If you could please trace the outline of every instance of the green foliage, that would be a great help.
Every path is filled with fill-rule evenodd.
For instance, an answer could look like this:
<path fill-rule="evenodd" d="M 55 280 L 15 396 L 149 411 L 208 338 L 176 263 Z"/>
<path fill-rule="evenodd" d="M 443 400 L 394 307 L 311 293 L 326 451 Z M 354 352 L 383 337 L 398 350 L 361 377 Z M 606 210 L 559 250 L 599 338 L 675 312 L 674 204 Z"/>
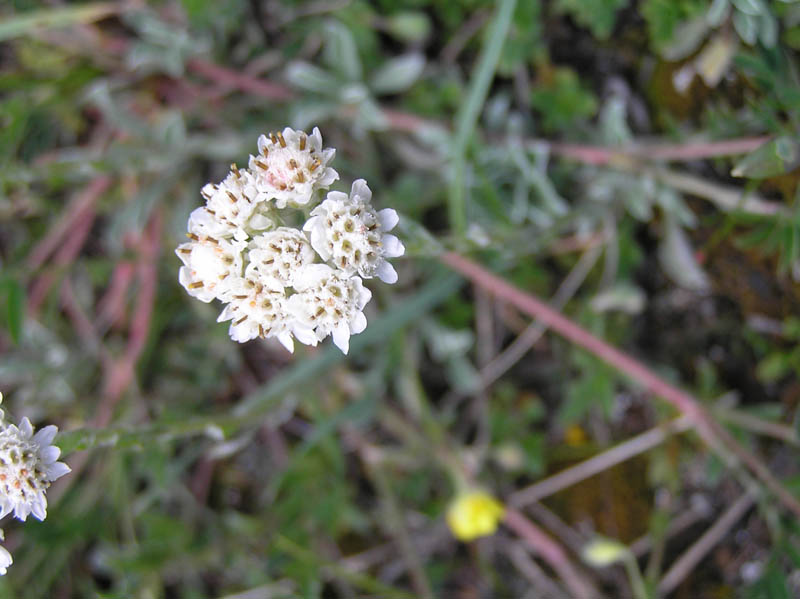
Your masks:
<path fill-rule="evenodd" d="M 786 377 L 791 376 L 795 377 L 800 375 L 800 332 L 800 320 L 792 316 L 783 323 L 783 334 L 790 346 L 782 348 L 777 347 L 773 349 L 758 362 L 757 373 L 760 379 L 768 383 L 774 383 Z"/>
<path fill-rule="evenodd" d="M 732 176 L 760 179 L 773 177 L 794 169 L 800 165 L 800 151 L 797 140 L 788 136 L 782 136 L 766 143 L 746 156 L 733 167 Z"/>
<path fill-rule="evenodd" d="M 540 0 L 518 1 L 514 14 L 511 27 L 506 37 L 498 66 L 498 72 L 505 76 L 512 76 L 520 67 L 524 67 L 540 58 L 544 51 L 544 47 L 542 35 L 542 9 Z"/>
<path fill-rule="evenodd" d="M 572 358 L 572 364 L 576 371 L 575 375 L 569 377 L 569 381 L 567 385 L 565 401 L 561 404 L 558 414 L 559 423 L 566 427 L 580 422 L 594 411 L 608 419 L 615 404 L 615 388 L 616 376 L 614 371 L 596 358 L 583 352 L 575 352 Z"/>
<path fill-rule="evenodd" d="M 544 471 L 546 455 L 545 434 L 541 431 L 544 424 L 545 411 L 540 398 L 531 395 L 515 396 L 515 389 L 505 389 L 492 397 L 489 420 L 492 439 L 503 441 L 495 449 L 495 460 L 503 467 L 512 471 L 533 476 L 541 475 Z"/>
<path fill-rule="evenodd" d="M 616 20 L 617 12 L 628 5 L 628 0 L 558 0 L 556 6 L 561 10 L 572 16 L 578 24 L 589 29 L 595 37 L 601 40 L 607 40 L 612 33 Z"/>
<path fill-rule="evenodd" d="M 672 43 L 680 25 L 690 20 L 701 16 L 710 4 L 705 0 L 644 0 L 641 7 L 642 15 L 647 23 L 651 41 L 655 48 L 660 50 Z"/>
<path fill-rule="evenodd" d="M 594 95 L 580 80 L 575 71 L 567 67 L 556 67 L 548 78 L 541 82 L 532 92 L 530 98 L 531 106 L 541 114 L 542 120 L 542 126 L 545 131 L 551 132 L 574 128 L 582 120 L 594 116 L 597 110 L 597 101 Z"/>
<path fill-rule="evenodd" d="M 59 424 L 58 444 L 76 471 L 50 492 L 46 522 L 2 523 L 15 562 L 0 582 L 2 597 L 326 597 L 572 596 L 537 546 L 530 555 L 559 588 L 533 581 L 517 530 L 504 525 L 495 539 L 461 548 L 447 530 L 442 514 L 464 484 L 485 489 L 504 501 L 579 460 L 618 456 L 613 447 L 643 433 L 657 438 L 676 413 L 587 350 L 557 337 L 479 284 L 447 271 L 438 258 L 448 251 L 467 256 L 695 395 L 794 495 L 800 488 L 791 459 L 800 424 L 795 385 L 800 372 L 799 268 L 800 228 L 797 133 L 800 104 L 794 50 L 800 47 L 798 3 L 760 0 L 454 0 L 252 1 L 170 0 L 76 5 L 15 0 L 0 10 L 0 385 L 9 419 Z M 396 231 L 407 248 L 395 287 L 373 285 L 366 331 L 354 337 L 348 357 L 326 344 L 289 353 L 269 342 L 233 343 L 217 319 L 220 307 L 191 300 L 178 283 L 176 248 L 206 181 L 219 181 L 232 163 L 245 164 L 259 134 L 288 125 L 321 128 L 326 144 L 337 148 L 338 191 L 360 176 L 369 181 L 377 208 L 394 207 L 402 217 Z M 609 466 L 581 485 L 546 493 L 538 510 L 521 510 L 573 559 L 586 529 L 627 541 L 650 525 L 647 584 L 654 597 L 661 577 L 733 501 L 759 484 L 689 434 L 668 434 L 633 466 L 645 475 L 621 481 Z M 757 504 L 686 578 L 680 593 L 792 598 L 800 559 L 800 529 L 760 485 Z M 718 51 L 725 44 L 719 82 L 700 81 L 702 57 Z M 767 135 L 771 141 L 740 155 L 711 142 Z M 625 580 L 587 574 L 608 596 L 629 596 Z M 743 559 L 761 572 L 749 589 L 741 576 Z M 747 192 L 764 210 L 754 215 L 734 200 Z M 674 524 L 687 513 L 696 523 L 673 538 Z M 680 92 L 675 79 L 682 72 L 695 78 Z M 639 513 L 638 528 L 617 529 Z"/>
<path fill-rule="evenodd" d="M 2 306 L 5 319 L 4 325 L 14 343 L 19 343 L 22 335 L 24 319 L 25 291 L 19 282 L 9 277 L 0 278 L 0 306 Z"/>
<path fill-rule="evenodd" d="M 752 248 L 764 255 L 777 257 L 779 272 L 788 273 L 800 259 L 800 202 L 796 200 L 795 205 L 789 213 L 770 217 L 754 219 L 742 219 L 754 225 L 750 232 L 738 238 L 737 243 L 745 248 Z"/>

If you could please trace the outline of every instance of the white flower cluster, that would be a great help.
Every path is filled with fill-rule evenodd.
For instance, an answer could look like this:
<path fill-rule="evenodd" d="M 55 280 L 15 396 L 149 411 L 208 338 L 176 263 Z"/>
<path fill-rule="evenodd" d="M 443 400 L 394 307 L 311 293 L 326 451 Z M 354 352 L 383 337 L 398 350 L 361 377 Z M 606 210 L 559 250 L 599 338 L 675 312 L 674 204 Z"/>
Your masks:
<path fill-rule="evenodd" d="M 331 190 L 301 227 L 290 227 L 293 217 L 317 203 L 319 190 L 327 190 L 340 175 L 328 165 L 336 153 L 332 148 L 323 149 L 320 131 L 315 127 L 311 135 L 287 127 L 281 132 L 258 137 L 258 156 L 250 156 L 247 170 L 235 167 L 220 184 L 207 184 L 201 192 L 207 204 L 193 211 L 188 221 L 188 241 L 175 250 L 182 263 L 178 278 L 189 294 L 206 303 L 216 299 L 226 304 L 217 321 L 231 321 L 229 333 L 234 341 L 244 342 L 257 337 L 275 337 L 291 352 L 295 341 L 314 346 L 330 334 L 341 351 L 348 353 L 350 336 L 364 330 L 367 322 L 362 310 L 372 296 L 361 280 L 376 277 L 387 283 L 395 283 L 398 275 L 387 259 L 403 255 L 404 247 L 398 238 L 388 233 L 398 222 L 397 213 L 391 209 L 375 210 L 371 204 L 371 192 L 363 178 L 354 182 L 350 194 Z"/>
<path fill-rule="evenodd" d="M 17 519 L 25 521 L 30 514 L 40 520 L 45 520 L 47 513 L 47 502 L 45 492 L 53 481 L 70 472 L 70 468 L 65 463 L 57 461 L 60 455 L 60 449 L 52 444 L 58 428 L 52 424 L 35 433 L 33 427 L 27 418 L 23 418 L 19 425 L 6 424 L 4 411 L 0 408 L 0 519 L 12 513 Z M 0 546 L 0 575 L 4 575 L 13 558 L 4 547 Z M 4 538 L 0 529 L 0 541 Z"/>

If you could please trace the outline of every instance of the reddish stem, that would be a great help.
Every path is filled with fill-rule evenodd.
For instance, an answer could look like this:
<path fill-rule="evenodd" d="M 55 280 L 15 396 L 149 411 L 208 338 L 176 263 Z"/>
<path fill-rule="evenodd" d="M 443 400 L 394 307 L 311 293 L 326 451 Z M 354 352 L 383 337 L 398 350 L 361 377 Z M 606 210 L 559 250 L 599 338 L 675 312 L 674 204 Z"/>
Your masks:
<path fill-rule="evenodd" d="M 55 251 L 85 213 L 95 205 L 99 197 L 107 190 L 111 183 L 111 178 L 107 176 L 99 176 L 91 181 L 85 189 L 70 202 L 60 219 L 50 229 L 42 240 L 33 248 L 28 257 L 28 265 L 32 270 L 40 267 L 51 253 Z"/>
<path fill-rule="evenodd" d="M 95 218 L 94 208 L 90 206 L 76 216 L 74 225 L 69 230 L 68 236 L 56 252 L 53 261 L 55 266 L 63 268 L 72 263 L 85 243 Z M 29 314 L 36 314 L 44 301 L 56 278 L 56 272 L 45 272 L 33 282 L 29 296 L 28 309 Z"/>
<path fill-rule="evenodd" d="M 513 531 L 546 562 L 550 565 L 569 589 L 572 597 L 576 599 L 592 599 L 598 595 L 586 579 L 571 562 L 563 548 L 543 531 L 521 513 L 513 508 L 507 508 L 504 517 L 504 524 Z"/>
<path fill-rule="evenodd" d="M 532 295 L 517 288 L 473 262 L 455 253 L 447 253 L 440 257 L 441 261 L 491 292 L 497 297 L 506 301 L 549 327 L 559 334 L 586 350 L 641 384 L 649 391 L 663 398 L 684 414 L 693 420 L 696 431 L 711 448 L 720 452 L 728 452 L 724 456 L 730 462 L 733 456 L 748 466 L 751 470 L 779 499 L 790 510 L 800 517 L 800 502 L 774 477 L 766 466 L 744 448 L 725 430 L 717 424 L 695 398 L 667 382 L 637 360 L 596 337 Z"/>
<path fill-rule="evenodd" d="M 622 158 L 629 158 L 649 160 L 683 161 L 741 154 L 754 150 L 770 140 L 770 136 L 757 136 L 759 137 L 732 139 L 713 142 L 705 142 L 681 144 L 669 144 L 655 143 L 635 144 L 631 147 L 609 147 L 542 141 L 556 155 L 592 165 L 606 165 Z"/>
<path fill-rule="evenodd" d="M 226 87 L 238 89 L 266 99 L 281 101 L 287 101 L 295 98 L 292 90 L 286 86 L 250 76 L 215 64 L 201 59 L 192 59 L 188 64 L 189 69 L 207 79 L 212 80 Z"/>

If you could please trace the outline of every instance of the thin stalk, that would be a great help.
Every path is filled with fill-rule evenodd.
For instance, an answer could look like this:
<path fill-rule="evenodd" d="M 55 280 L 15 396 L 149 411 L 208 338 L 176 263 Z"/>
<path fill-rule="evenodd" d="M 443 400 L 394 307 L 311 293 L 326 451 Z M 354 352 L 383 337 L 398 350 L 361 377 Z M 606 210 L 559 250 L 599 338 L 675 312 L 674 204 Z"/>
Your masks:
<path fill-rule="evenodd" d="M 635 599 L 649 599 L 649 594 L 636 559 L 634 555 L 630 552 L 626 552 L 626 556 L 623 560 L 623 564 L 627 573 L 634 595 Z"/>
<path fill-rule="evenodd" d="M 302 360 L 244 398 L 232 412 L 220 413 L 173 422 L 163 422 L 138 428 L 124 427 L 96 429 L 85 428 L 58 434 L 58 443 L 65 455 L 75 451 L 91 449 L 102 446 L 129 447 L 140 448 L 154 441 L 159 442 L 206 433 L 212 437 L 231 436 L 242 428 L 260 424 L 260 417 L 268 413 L 283 400 L 286 394 L 320 379 L 321 375 L 345 360 L 345 356 L 335 347 L 329 347 L 313 359 Z M 352 340 L 351 352 L 355 353 L 373 344 L 384 343 L 388 334 L 410 323 L 454 293 L 462 283 L 458 276 L 439 273 L 423 289 L 409 300 L 389 311 Z"/>
<path fill-rule="evenodd" d="M 743 463 L 776 497 L 785 507 L 796 515 L 800 517 L 800 503 L 757 457 L 749 452 L 712 418 L 706 409 L 691 395 L 668 382 L 638 360 L 603 341 L 536 297 L 517 288 L 468 259 L 455 253 L 447 253 L 439 257 L 444 263 L 529 315 L 540 320 L 568 340 L 599 358 L 623 374 L 642 385 L 646 390 L 663 399 L 692 420 L 697 433 L 710 448 L 718 453 L 726 463 L 735 466 L 735 462 Z"/>
<path fill-rule="evenodd" d="M 491 24 L 482 53 L 471 80 L 466 100 L 462 105 L 457 117 L 456 129 L 452 152 L 452 170 L 448 196 L 450 225 L 455 234 L 462 237 L 465 232 L 467 222 L 466 213 L 465 156 L 468 141 L 475 129 L 480 111 L 484 104 L 492 80 L 496 71 L 502 49 L 511 21 L 517 0 L 499 0 L 499 6 Z"/>
<path fill-rule="evenodd" d="M 388 599 L 416 599 L 416 595 L 389 586 L 367 575 L 350 571 L 336 563 L 320 560 L 315 553 L 301 546 L 282 535 L 276 535 L 273 540 L 274 547 L 283 552 L 302 562 L 328 571 L 334 576 L 341 578 L 351 584 L 379 597 L 384 597 Z"/>

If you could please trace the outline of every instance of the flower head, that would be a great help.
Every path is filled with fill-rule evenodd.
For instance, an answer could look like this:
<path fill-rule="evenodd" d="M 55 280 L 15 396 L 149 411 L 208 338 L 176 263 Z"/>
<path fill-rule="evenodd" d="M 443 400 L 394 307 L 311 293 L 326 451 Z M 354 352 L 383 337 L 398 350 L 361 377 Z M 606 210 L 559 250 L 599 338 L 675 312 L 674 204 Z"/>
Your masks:
<path fill-rule="evenodd" d="M 238 169 L 234 164 L 223 182 L 205 185 L 201 192 L 207 204 L 193 211 L 187 224 L 189 241 L 178 246 L 176 252 L 182 263 L 178 278 L 189 294 L 207 303 L 216 299 L 226 304 L 217 321 L 231 321 L 228 332 L 233 340 L 243 342 L 256 338 L 276 338 L 291 352 L 295 339 L 313 346 L 330 334 L 338 347 L 347 354 L 350 335 L 362 332 L 367 323 L 362 309 L 372 296 L 361 281 L 375 276 L 388 283 L 395 283 L 398 275 L 386 259 L 404 254 L 403 244 L 388 232 L 399 222 L 394 209 L 375 210 L 371 205 L 371 192 L 363 178 L 354 182 L 350 194 L 333 192 L 314 210 L 302 229 L 283 226 L 297 219 L 297 214 L 284 218 L 283 209 L 311 209 L 318 201 L 318 190 L 327 189 L 339 176 L 329 165 L 336 150 L 322 147 L 320 131 L 315 127 L 311 135 L 287 128 L 258 138 L 259 155 L 250 157 L 248 168 Z"/>
<path fill-rule="evenodd" d="M 220 223 L 227 226 L 238 238 L 246 237 L 248 232 L 268 229 L 274 227 L 274 222 L 270 215 L 269 206 L 264 195 L 259 193 L 255 178 L 251 172 L 246 169 L 238 169 L 236 165 L 232 165 L 232 170 L 222 182 L 216 185 L 211 183 L 206 184 L 201 190 L 201 194 L 206 200 L 206 211 L 210 214 Z"/>
<path fill-rule="evenodd" d="M 314 345 L 332 333 L 334 343 L 344 354 L 348 353 L 350 336 L 361 332 L 365 329 L 367 322 L 362 310 L 371 297 L 371 292 L 363 286 L 361 279 L 357 277 L 350 277 L 323 264 L 312 264 L 303 268 L 295 277 L 295 294 L 288 299 L 288 310 L 295 320 L 293 331 L 298 340 L 305 344 Z"/>
<path fill-rule="evenodd" d="M 184 265 L 179 272 L 179 282 L 184 286 L 188 293 L 204 302 L 209 302 L 215 299 L 225 300 L 230 293 L 231 286 L 241 277 L 243 264 L 242 252 L 246 245 L 246 241 L 238 241 L 231 239 L 202 238 L 190 233 L 191 242 L 182 244 L 175 250 Z"/>
<path fill-rule="evenodd" d="M 258 140 L 259 156 L 250 156 L 249 169 L 253 173 L 258 192 L 268 199 L 273 200 L 278 208 L 283 208 L 288 204 L 299 206 L 309 203 L 318 189 L 326 189 L 339 177 L 337 172 L 328 165 L 336 153 L 332 148 L 322 149 L 322 138 L 318 128 L 314 128 L 311 135 L 287 127 L 282 132 L 272 133 L 268 136 L 261 135 Z"/>
<path fill-rule="evenodd" d="M 460 540 L 467 542 L 483 536 L 494 534 L 505 512 L 504 506 L 487 492 L 473 490 L 458 495 L 447 510 L 446 520 L 454 536 Z"/>
<path fill-rule="evenodd" d="M 52 482 L 71 471 L 67 464 L 57 461 L 61 449 L 51 444 L 57 432 L 57 427 L 53 425 L 46 426 L 34 435 L 32 426 L 28 418 L 23 418 L 18 427 L 14 425 L 7 425 L 0 432 L 0 519 L 13 511 L 14 516 L 24 521 L 30 513 L 39 520 L 45 520 L 47 504 L 45 492 Z"/>
<path fill-rule="evenodd" d="M 294 348 L 286 310 L 286 299 L 283 286 L 276 279 L 244 277 L 235 281 L 230 290 L 229 302 L 218 318 L 218 322 L 232 321 L 228 332 L 233 340 L 243 342 L 259 337 L 266 338 L 275 337 L 291 352 Z"/>
<path fill-rule="evenodd" d="M 386 258 L 401 256 L 405 249 L 398 238 L 387 233 L 398 223 L 397 213 L 392 209 L 386 209 L 376 212 L 370 202 L 372 194 L 364 179 L 358 179 L 353 183 L 350 195 L 340 192 L 329 192 L 326 199 L 311 212 L 311 217 L 304 226 L 304 230 L 309 232 L 312 246 L 320 256 L 348 274 L 357 274 L 365 279 L 376 276 L 386 283 L 397 282 L 397 273 Z"/>
<path fill-rule="evenodd" d="M 249 245 L 249 257 L 250 263 L 246 269 L 249 276 L 255 271 L 259 276 L 275 279 L 285 286 L 289 287 L 293 286 L 295 276 L 304 266 L 313 262 L 315 258 L 315 253 L 304 234 L 299 230 L 287 227 L 282 227 L 275 230 L 261 234 L 253 238 Z"/>

